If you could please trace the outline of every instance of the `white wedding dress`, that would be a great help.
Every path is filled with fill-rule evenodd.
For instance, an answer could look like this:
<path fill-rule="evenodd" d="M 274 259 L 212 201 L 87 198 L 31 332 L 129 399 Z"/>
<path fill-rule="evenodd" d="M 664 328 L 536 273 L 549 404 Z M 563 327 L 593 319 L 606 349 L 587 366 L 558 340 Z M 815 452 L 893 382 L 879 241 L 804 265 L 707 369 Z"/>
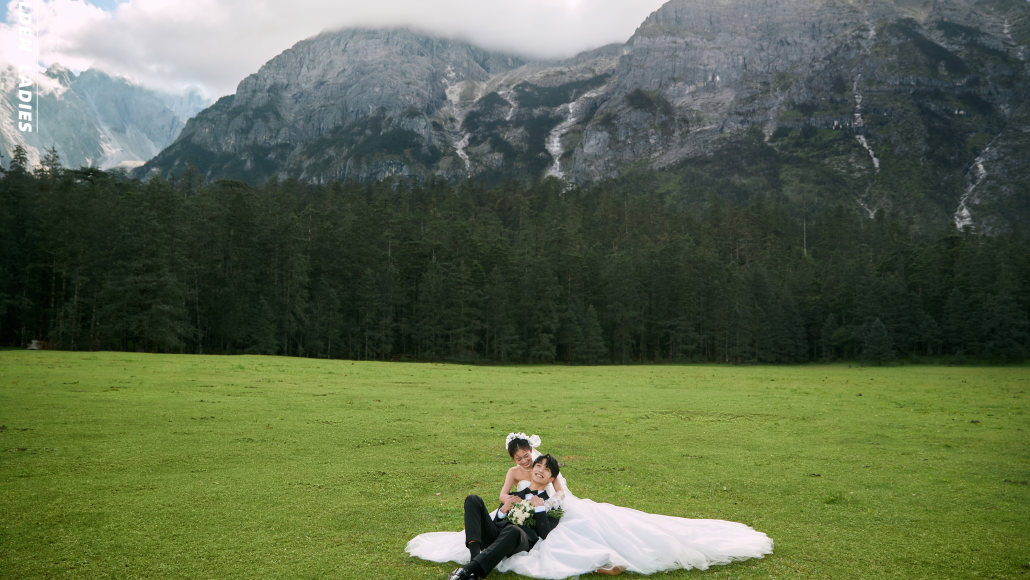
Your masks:
<path fill-rule="evenodd" d="M 516 554 L 502 561 L 495 569 L 500 572 L 513 572 L 534 578 L 563 579 L 593 572 L 600 568 L 618 566 L 629 572 L 647 574 L 676 569 L 702 569 L 739 560 L 762 557 L 772 552 L 773 542 L 767 535 L 741 523 L 708 519 L 690 519 L 646 513 L 632 509 L 575 497 L 568 489 L 563 477 L 559 476 L 565 492 L 562 502 L 564 515 L 546 539 L 538 541 L 530 551 Z M 463 565 L 469 562 L 469 553 L 464 544 L 464 531 L 456 532 L 432 532 L 419 535 L 407 544 L 406 550 L 410 555 L 434 562 L 456 562 Z M 529 481 L 521 481 L 518 489 L 528 485 Z"/>

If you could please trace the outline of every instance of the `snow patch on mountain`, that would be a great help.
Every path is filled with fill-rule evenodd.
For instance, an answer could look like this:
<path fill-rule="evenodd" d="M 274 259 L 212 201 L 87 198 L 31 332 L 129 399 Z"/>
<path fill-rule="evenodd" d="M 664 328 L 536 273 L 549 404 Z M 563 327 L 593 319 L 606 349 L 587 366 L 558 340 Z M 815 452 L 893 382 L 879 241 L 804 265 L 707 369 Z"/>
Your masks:
<path fill-rule="evenodd" d="M 970 178 L 970 182 L 964 191 L 957 208 L 953 216 L 953 220 L 957 229 L 962 230 L 975 224 L 969 205 L 976 204 L 979 200 L 979 186 L 984 182 L 988 175 L 986 168 L 986 163 L 994 154 L 993 146 L 998 137 L 994 138 L 976 158 L 968 169 L 967 174 Z"/>
<path fill-rule="evenodd" d="M 506 115 L 505 120 L 510 122 L 513 118 L 518 108 L 518 103 L 514 94 L 514 90 L 510 88 L 497 93 L 510 104 L 510 108 Z"/>
<path fill-rule="evenodd" d="M 853 115 L 854 119 L 854 127 L 856 131 L 862 131 L 864 127 L 864 122 L 862 110 L 863 95 L 859 91 L 859 84 L 862 75 L 860 73 L 855 79 L 853 83 L 853 91 L 856 104 Z M 869 144 L 865 135 L 861 133 L 856 133 L 856 139 L 859 143 L 868 153 L 872 161 L 876 173 L 880 172 L 880 161 L 872 148 Z"/>
<path fill-rule="evenodd" d="M 564 120 L 551 130 L 546 140 L 545 147 L 553 159 L 552 165 L 547 172 L 547 176 L 552 176 L 565 180 L 565 175 L 561 165 L 561 158 L 563 154 L 562 138 L 568 133 L 571 128 L 580 123 L 583 111 L 593 100 L 603 95 L 609 90 L 613 83 L 610 81 L 603 86 L 585 93 L 571 102 L 563 105 L 559 108 L 558 113 L 566 116 Z"/>
<path fill-rule="evenodd" d="M 448 64 L 443 76 L 449 116 L 452 121 L 447 128 L 447 135 L 458 157 L 463 161 L 466 171 L 471 171 L 471 161 L 466 151 L 471 135 L 463 129 L 465 118 L 481 97 L 483 89 L 482 84 L 472 80 L 460 80 L 453 67 Z"/>

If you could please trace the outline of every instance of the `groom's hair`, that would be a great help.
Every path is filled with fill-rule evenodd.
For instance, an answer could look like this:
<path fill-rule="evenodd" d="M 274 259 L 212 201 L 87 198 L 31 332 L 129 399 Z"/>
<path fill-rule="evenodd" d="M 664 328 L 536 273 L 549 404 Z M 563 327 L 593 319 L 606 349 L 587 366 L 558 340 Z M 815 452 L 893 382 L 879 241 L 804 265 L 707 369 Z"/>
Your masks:
<path fill-rule="evenodd" d="M 516 438 L 511 440 L 508 444 L 507 448 L 510 457 L 514 457 L 515 453 L 520 449 L 532 452 L 532 447 L 530 443 L 527 439 Z"/>
<path fill-rule="evenodd" d="M 557 478 L 560 471 L 558 460 L 550 454 L 545 454 L 538 457 L 533 463 L 534 466 L 540 463 L 544 463 L 546 468 L 550 471 L 552 477 Z"/>

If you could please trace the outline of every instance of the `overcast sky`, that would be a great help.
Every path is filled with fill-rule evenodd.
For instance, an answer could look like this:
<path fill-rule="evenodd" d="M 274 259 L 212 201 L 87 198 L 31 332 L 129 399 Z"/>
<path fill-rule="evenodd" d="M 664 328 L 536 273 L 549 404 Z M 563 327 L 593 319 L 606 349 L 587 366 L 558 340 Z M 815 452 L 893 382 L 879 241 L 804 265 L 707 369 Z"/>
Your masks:
<path fill-rule="evenodd" d="M 77 71 L 93 67 L 132 78 L 143 85 L 177 91 L 193 85 L 212 98 L 235 92 L 236 84 L 270 59 L 301 40 L 329 30 L 352 26 L 411 25 L 447 36 L 459 36 L 487 48 L 506 50 L 537 57 L 563 57 L 606 44 L 626 41 L 642 21 L 667 0 L 125 0 L 24 0 L 34 5 L 33 27 L 39 38 L 40 59 L 45 67 L 56 62 Z M 5 63 L 13 61 L 19 0 L 10 0 L 0 30 Z"/>

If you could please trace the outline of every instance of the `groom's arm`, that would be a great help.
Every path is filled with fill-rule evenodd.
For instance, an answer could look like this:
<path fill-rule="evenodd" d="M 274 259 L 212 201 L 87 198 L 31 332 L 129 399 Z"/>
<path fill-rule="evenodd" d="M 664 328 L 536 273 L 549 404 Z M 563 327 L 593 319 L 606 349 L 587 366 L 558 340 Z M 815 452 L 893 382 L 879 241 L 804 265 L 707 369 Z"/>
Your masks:
<path fill-rule="evenodd" d="M 506 519 L 507 515 L 511 508 L 513 503 L 513 499 L 509 496 L 492 515 L 495 522 L 500 522 Z M 520 499 L 516 497 L 515 499 Z"/>

